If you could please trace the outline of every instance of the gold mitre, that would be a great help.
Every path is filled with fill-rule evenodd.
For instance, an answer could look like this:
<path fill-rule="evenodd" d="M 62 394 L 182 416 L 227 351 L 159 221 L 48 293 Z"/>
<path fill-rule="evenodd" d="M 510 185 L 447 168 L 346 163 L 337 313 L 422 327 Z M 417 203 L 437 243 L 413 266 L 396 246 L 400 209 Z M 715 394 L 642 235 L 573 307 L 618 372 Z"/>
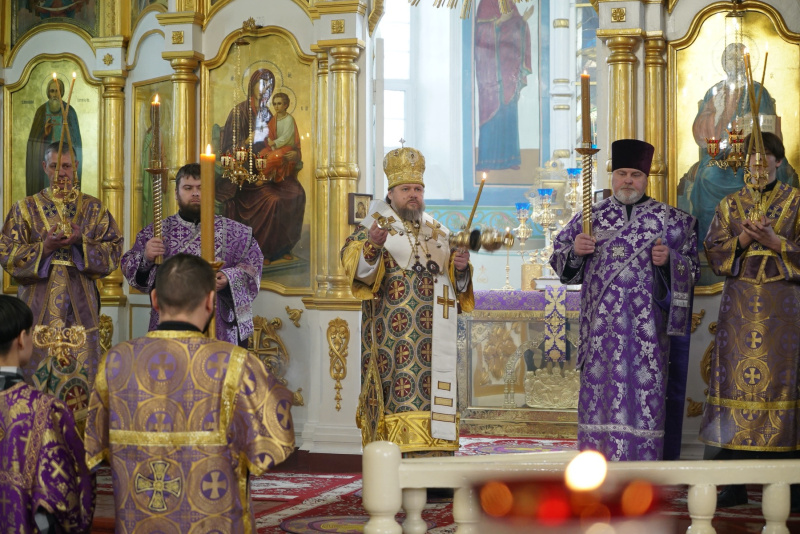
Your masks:
<path fill-rule="evenodd" d="M 388 189 L 403 184 L 418 184 L 424 186 L 423 176 L 425 169 L 425 157 L 417 150 L 410 147 L 403 147 L 391 151 L 387 153 L 384 159 L 384 171 L 388 180 Z"/>

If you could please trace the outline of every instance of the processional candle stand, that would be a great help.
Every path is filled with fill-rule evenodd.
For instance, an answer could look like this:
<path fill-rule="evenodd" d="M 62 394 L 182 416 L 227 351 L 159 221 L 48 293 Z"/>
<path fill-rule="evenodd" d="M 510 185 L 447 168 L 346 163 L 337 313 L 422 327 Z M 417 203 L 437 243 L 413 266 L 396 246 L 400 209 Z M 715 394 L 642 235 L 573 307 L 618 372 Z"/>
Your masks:
<path fill-rule="evenodd" d="M 592 158 L 599 150 L 591 142 L 590 96 L 590 85 L 589 75 L 584 72 L 581 76 L 581 98 L 582 120 L 582 136 L 583 142 L 576 150 L 582 157 L 582 193 L 583 197 L 582 206 L 582 216 L 583 234 L 592 235 L 592 221 L 591 217 L 592 197 Z"/>
<path fill-rule="evenodd" d="M 149 166 L 146 170 L 152 177 L 153 213 L 153 237 L 161 239 L 163 237 L 162 233 L 163 217 L 163 203 L 167 180 L 164 179 L 168 171 L 164 166 L 162 150 L 162 142 L 160 128 L 160 105 L 158 93 L 151 103 L 151 123 L 153 131 L 153 135 L 150 149 L 149 162 Z M 155 258 L 154 263 L 160 265 L 163 261 L 163 256 L 160 255 Z"/>

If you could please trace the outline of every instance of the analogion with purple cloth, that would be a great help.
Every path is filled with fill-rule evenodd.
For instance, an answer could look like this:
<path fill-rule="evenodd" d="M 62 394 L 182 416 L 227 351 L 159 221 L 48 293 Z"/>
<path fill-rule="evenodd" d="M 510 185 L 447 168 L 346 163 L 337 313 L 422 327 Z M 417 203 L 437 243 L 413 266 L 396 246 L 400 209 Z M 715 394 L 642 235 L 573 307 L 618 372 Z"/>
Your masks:
<path fill-rule="evenodd" d="M 596 237 L 595 253 L 581 258 L 574 255 L 573 246 L 575 239 L 582 231 L 582 214 L 577 214 L 555 239 L 551 265 L 566 284 L 581 284 L 580 343 L 577 362 L 581 372 L 578 437 L 580 449 L 597 449 L 610 460 L 656 460 L 662 458 L 665 418 L 665 396 L 670 335 L 685 335 L 690 327 L 693 285 L 699 275 L 696 236 L 696 220 L 687 213 L 646 197 L 641 202 L 628 206 L 631 212 L 629 217 L 625 205 L 612 197 L 593 205 L 592 235 Z M 663 268 L 652 264 L 651 250 L 659 237 L 669 248 L 669 261 Z"/>
<path fill-rule="evenodd" d="M 215 258 L 224 263 L 220 270 L 229 280 L 228 287 L 218 292 L 216 314 L 216 338 L 235 344 L 247 339 L 253 333 L 253 315 L 251 305 L 259 293 L 263 261 L 263 256 L 250 227 L 227 218 L 215 216 Z M 144 253 L 146 242 L 153 238 L 153 224 L 139 232 L 132 248 L 124 254 L 122 261 L 122 272 L 133 288 L 148 293 L 153 287 L 158 267 L 146 259 Z M 189 221 L 176 214 L 163 220 L 163 239 L 166 250 L 164 260 L 181 252 L 201 256 L 200 224 Z M 149 331 L 155 330 L 158 324 L 158 312 L 153 309 L 151 313 Z"/>

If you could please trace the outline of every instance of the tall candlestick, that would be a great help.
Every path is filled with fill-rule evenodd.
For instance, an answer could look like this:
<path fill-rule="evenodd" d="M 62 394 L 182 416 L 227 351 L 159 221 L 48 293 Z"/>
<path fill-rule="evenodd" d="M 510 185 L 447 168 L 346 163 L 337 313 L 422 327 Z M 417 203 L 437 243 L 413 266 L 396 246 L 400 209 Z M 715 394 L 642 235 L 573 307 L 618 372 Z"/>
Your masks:
<path fill-rule="evenodd" d="M 205 154 L 200 154 L 201 181 L 201 256 L 210 263 L 215 262 L 214 245 L 214 204 L 215 192 L 214 175 L 215 155 L 211 151 L 211 146 L 209 143 Z"/>
<path fill-rule="evenodd" d="M 592 141 L 591 136 L 590 100 L 590 79 L 589 74 L 584 71 L 581 75 L 581 103 L 582 125 L 582 142 L 591 144 Z"/>
<path fill-rule="evenodd" d="M 161 147 L 160 136 L 160 104 L 158 94 L 155 94 L 153 101 L 151 103 L 151 122 L 153 130 L 153 136 L 151 148 L 151 167 L 158 168 L 162 168 L 161 155 L 160 151 Z"/>
<path fill-rule="evenodd" d="M 58 187 L 58 178 L 61 166 L 61 154 L 63 145 L 64 131 L 64 124 L 63 107 L 62 109 L 62 127 L 61 127 L 59 143 L 57 159 L 57 166 L 54 178 L 56 187 Z M 54 71 L 53 76 L 53 82 L 56 88 L 57 93 L 59 102 L 59 106 L 62 106 L 62 95 L 58 81 L 57 75 Z M 52 186 L 55 184 L 51 184 L 51 188 Z"/>
<path fill-rule="evenodd" d="M 475 212 L 486 180 L 487 176 L 486 172 L 483 172 L 481 183 L 471 212 L 465 229 L 469 230 L 470 229 Z"/>
<path fill-rule="evenodd" d="M 71 98 L 76 78 L 76 73 L 73 71 L 67 98 L 66 107 L 62 109 L 63 114 L 62 123 L 62 131 L 66 130 L 67 141 L 70 147 L 70 160 L 72 165 L 73 173 L 77 173 L 77 170 L 75 166 L 75 157 L 73 143 L 72 141 L 68 123 L 68 111 L 71 104 Z M 76 180 L 74 176 L 73 183 L 73 187 L 75 186 Z"/>

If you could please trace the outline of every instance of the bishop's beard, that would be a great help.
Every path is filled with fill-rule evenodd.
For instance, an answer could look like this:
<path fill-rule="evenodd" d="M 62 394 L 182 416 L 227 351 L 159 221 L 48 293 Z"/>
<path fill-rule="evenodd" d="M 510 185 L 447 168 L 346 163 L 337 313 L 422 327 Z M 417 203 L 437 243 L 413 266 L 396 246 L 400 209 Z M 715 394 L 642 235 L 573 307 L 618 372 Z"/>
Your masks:
<path fill-rule="evenodd" d="M 411 208 L 400 208 L 396 209 L 397 214 L 401 217 L 401 219 L 406 221 L 413 222 L 421 222 L 423 215 L 425 206 L 423 202 L 419 208 L 415 209 Z"/>

